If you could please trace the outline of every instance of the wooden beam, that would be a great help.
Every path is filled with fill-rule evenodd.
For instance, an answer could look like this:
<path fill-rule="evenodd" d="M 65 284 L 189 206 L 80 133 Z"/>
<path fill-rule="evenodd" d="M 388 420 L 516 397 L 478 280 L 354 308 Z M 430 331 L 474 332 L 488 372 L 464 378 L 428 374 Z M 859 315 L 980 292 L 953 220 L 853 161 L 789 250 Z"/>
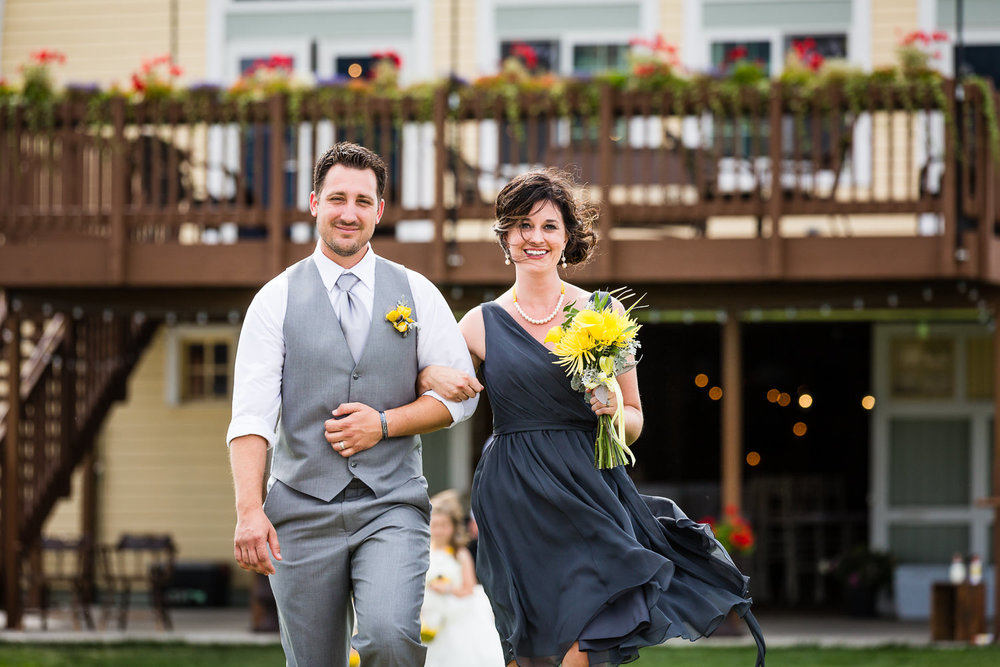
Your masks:
<path fill-rule="evenodd" d="M 270 119 L 270 151 L 268 167 L 270 171 L 269 203 L 267 216 L 268 224 L 268 255 L 267 270 L 270 275 L 277 275 L 285 268 L 284 261 L 286 239 L 284 219 L 285 209 L 285 180 L 284 176 L 285 162 L 285 130 L 287 126 L 285 116 L 285 98 L 281 95 L 273 95 L 268 102 Z"/>
<path fill-rule="evenodd" d="M 433 103 L 433 116 L 435 155 L 435 170 L 433 178 L 434 202 L 431 213 L 434 230 L 434 235 L 430 255 L 431 260 L 429 270 L 423 273 L 433 281 L 440 281 L 447 273 L 446 243 L 444 238 L 445 224 L 447 213 L 444 202 L 445 178 L 445 171 L 447 167 L 447 154 L 448 148 L 445 135 L 447 122 L 447 91 L 440 87 L 435 93 Z"/>
<path fill-rule="evenodd" d="M 730 505 L 740 511 L 742 504 L 742 460 L 743 444 L 742 440 L 743 424 L 742 406 L 743 392 L 741 330 L 740 313 L 733 311 L 729 311 L 722 326 L 722 385 L 723 393 L 722 404 L 721 509 L 720 514 Z"/>
<path fill-rule="evenodd" d="M 943 275 L 953 275 L 955 268 L 956 236 L 958 209 L 958 184 L 955 170 L 960 168 L 958 162 L 958 148 L 956 144 L 958 119 L 956 115 L 957 107 L 955 99 L 955 81 L 945 81 L 946 111 L 952 120 L 952 127 L 945 126 L 945 142 L 944 161 L 945 169 L 943 174 L 941 195 L 942 205 L 942 243 L 940 251 L 940 270 Z"/>
<path fill-rule="evenodd" d="M 110 265 L 107 278 L 111 284 L 117 285 L 124 284 L 126 280 L 127 268 L 126 252 L 128 239 L 125 219 L 128 179 L 125 133 L 125 99 L 116 95 L 111 101 L 111 111 L 113 122 L 113 134 L 111 148 L 111 200 L 110 223 L 110 254 L 108 258 Z"/>
<path fill-rule="evenodd" d="M 6 618 L 7 629 L 22 629 L 22 612 L 19 539 L 21 518 L 20 477 L 20 435 L 19 422 L 21 414 L 20 361 L 20 317 L 15 313 L 10 313 L 2 330 L 5 357 L 8 365 L 8 409 L 6 417 L 6 434 L 4 444 L 2 507 L 2 553 Z"/>
<path fill-rule="evenodd" d="M 614 259 L 614 243 L 612 239 L 612 233 L 615 225 L 614 208 L 611 203 L 611 191 L 614 144 L 612 137 L 614 120 L 613 113 L 614 91 L 606 82 L 602 87 L 599 112 L 599 133 L 598 137 L 599 167 L 601 190 L 601 212 L 598 228 L 600 242 L 597 248 L 596 267 L 599 273 L 606 279 L 610 279 L 617 264 Z"/>
<path fill-rule="evenodd" d="M 766 249 L 766 264 L 769 277 L 774 278 L 780 277 L 783 271 L 782 242 L 780 220 L 782 215 L 783 191 L 781 179 L 783 170 L 782 161 L 782 144 L 783 86 L 780 81 L 771 82 L 769 104 L 769 123 L 771 135 L 769 139 L 769 157 L 771 172 L 770 197 L 768 203 L 768 216 L 770 223 L 770 235 Z"/>

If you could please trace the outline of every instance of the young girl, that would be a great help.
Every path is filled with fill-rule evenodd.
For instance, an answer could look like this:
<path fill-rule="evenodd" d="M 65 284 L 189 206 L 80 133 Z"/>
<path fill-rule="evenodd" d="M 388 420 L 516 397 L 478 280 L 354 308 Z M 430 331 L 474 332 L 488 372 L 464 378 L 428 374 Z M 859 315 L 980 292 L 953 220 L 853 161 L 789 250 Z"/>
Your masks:
<path fill-rule="evenodd" d="M 465 545 L 466 541 L 461 504 L 455 491 L 444 491 L 431 498 L 432 509 L 430 523 L 431 545 L 427 584 L 421 616 L 428 645 L 425 667 L 504 667 L 502 649 L 488 601 L 476 578 L 473 558 Z"/>

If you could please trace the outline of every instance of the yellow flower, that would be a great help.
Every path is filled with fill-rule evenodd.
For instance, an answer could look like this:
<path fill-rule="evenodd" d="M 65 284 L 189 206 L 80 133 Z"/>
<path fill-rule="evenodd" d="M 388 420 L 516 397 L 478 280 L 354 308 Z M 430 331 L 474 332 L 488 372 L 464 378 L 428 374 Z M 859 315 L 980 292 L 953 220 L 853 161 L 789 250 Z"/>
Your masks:
<path fill-rule="evenodd" d="M 610 356 L 602 356 L 599 361 L 599 367 L 604 374 L 609 377 L 613 377 L 615 368 L 614 357 Z"/>
<path fill-rule="evenodd" d="M 411 313 L 411 309 L 407 306 L 403 305 L 398 305 L 395 312 L 398 312 L 398 315 L 405 319 L 409 318 Z"/>
<path fill-rule="evenodd" d="M 586 329 L 579 329 L 574 325 L 564 332 L 553 350 L 554 354 L 560 358 L 559 364 L 567 366 L 569 372 L 576 374 L 582 374 L 587 362 L 592 361 L 594 357 L 592 351 L 595 346 L 595 342 Z"/>
<path fill-rule="evenodd" d="M 400 318 L 399 307 L 390 311 L 385 316 L 388 321 L 394 322 Z M 407 312 L 407 317 L 409 314 Z"/>
<path fill-rule="evenodd" d="M 599 326 L 603 321 L 601 314 L 594 311 L 585 309 L 580 311 L 579 312 L 574 319 L 572 324 L 577 327 L 586 328 L 597 326 Z"/>
<path fill-rule="evenodd" d="M 604 312 L 604 318 L 603 327 L 599 335 L 595 333 L 595 337 L 603 343 L 607 345 L 612 345 L 616 344 L 621 345 L 625 344 L 633 339 L 638 328 L 635 321 L 627 316 L 611 310 Z"/>
<path fill-rule="evenodd" d="M 422 625 L 420 632 L 422 642 L 427 643 L 433 640 L 437 633 L 437 629 Z"/>
<path fill-rule="evenodd" d="M 561 327 L 557 325 L 551 328 L 547 333 L 545 338 L 543 342 L 547 343 L 551 342 L 558 343 L 562 336 L 563 331 Z"/>
<path fill-rule="evenodd" d="M 393 323 L 394 328 L 401 333 L 406 333 L 408 329 L 408 322 L 402 319 Z"/>
<path fill-rule="evenodd" d="M 350 651 L 349 662 L 349 667 L 360 667 L 360 656 L 358 652 L 352 647 Z"/>

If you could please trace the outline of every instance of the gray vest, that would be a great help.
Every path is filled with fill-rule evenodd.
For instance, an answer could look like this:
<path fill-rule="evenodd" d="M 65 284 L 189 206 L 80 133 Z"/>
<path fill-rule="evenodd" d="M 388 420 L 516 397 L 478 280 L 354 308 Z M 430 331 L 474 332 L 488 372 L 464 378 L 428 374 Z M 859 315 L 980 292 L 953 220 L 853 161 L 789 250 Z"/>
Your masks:
<path fill-rule="evenodd" d="M 360 361 L 355 365 L 337 316 L 313 259 L 309 257 L 288 268 L 288 299 L 284 321 L 285 357 L 282 373 L 281 414 L 278 442 L 273 453 L 271 474 L 291 488 L 329 502 L 357 476 L 379 496 L 422 474 L 421 448 L 419 436 L 393 437 L 345 460 L 324 438 L 324 423 L 340 403 L 359 402 L 381 411 L 410 403 L 416 398 L 415 385 L 418 368 L 415 332 L 403 337 L 384 317 L 404 297 L 415 321 L 419 321 L 404 267 L 377 257 L 376 263 L 372 322 Z"/>

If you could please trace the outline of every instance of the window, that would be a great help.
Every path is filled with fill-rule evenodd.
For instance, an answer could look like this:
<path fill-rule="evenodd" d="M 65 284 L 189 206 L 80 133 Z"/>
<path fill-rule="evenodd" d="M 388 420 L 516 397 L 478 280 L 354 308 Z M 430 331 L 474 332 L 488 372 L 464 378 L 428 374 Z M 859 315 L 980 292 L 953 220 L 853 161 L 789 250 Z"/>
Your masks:
<path fill-rule="evenodd" d="M 572 68 L 573 74 L 593 74 L 608 71 L 623 70 L 627 68 L 629 47 L 625 44 L 599 44 L 595 45 L 573 45 L 573 59 Z"/>
<path fill-rule="evenodd" d="M 271 127 L 254 124 L 246 129 L 243 150 L 243 177 L 245 181 L 247 203 L 265 207 L 269 206 L 271 169 L 269 168 L 270 156 Z M 273 55 L 257 57 L 243 57 L 238 60 L 241 76 L 247 75 L 252 69 L 262 66 L 274 66 L 274 62 L 280 62 L 282 66 L 294 71 L 294 57 L 290 55 Z M 285 206 L 292 207 L 295 203 L 295 193 L 296 165 L 291 160 L 285 164 Z M 284 143 L 287 154 L 294 155 L 291 127 L 285 131 Z M 262 162 L 259 166 L 254 157 L 259 154 L 262 158 Z M 257 171 L 258 167 L 262 170 L 258 177 Z M 259 181 L 260 193 L 256 191 Z M 256 146 L 259 141 L 261 146 Z"/>
<path fill-rule="evenodd" d="M 819 54 L 823 59 L 847 59 L 847 38 L 844 33 L 836 34 L 817 35 L 807 34 L 785 35 L 783 52 L 786 56 L 793 48 L 795 43 L 808 43 L 812 50 Z"/>
<path fill-rule="evenodd" d="M 334 72 L 337 77 L 342 78 L 356 78 L 365 79 L 369 78 L 375 59 L 370 55 L 363 56 L 339 56 L 335 58 L 334 65 Z"/>
<path fill-rule="evenodd" d="M 506 40 L 501 43 L 501 49 L 500 58 L 501 62 L 512 56 L 519 58 L 530 71 L 537 72 L 559 72 L 559 42 L 555 40 Z"/>
<path fill-rule="evenodd" d="M 1000 44 L 988 44 L 984 45 L 965 45 L 962 60 L 961 67 L 969 73 L 975 74 L 992 79 L 995 88 L 1000 88 Z M 958 55 L 956 47 L 953 62 L 958 63 Z"/>
<path fill-rule="evenodd" d="M 766 41 L 730 42 L 714 42 L 711 46 L 711 65 L 713 70 L 725 74 L 734 63 L 741 60 L 758 63 L 762 68 L 765 74 L 769 75 L 771 71 L 771 43 Z"/>
<path fill-rule="evenodd" d="M 166 387 L 168 403 L 175 405 L 200 402 L 225 401 L 231 398 L 236 346 L 238 331 L 236 327 L 219 325 L 174 325 L 167 329 L 166 370 Z"/>
<path fill-rule="evenodd" d="M 232 358 L 231 341 L 221 340 L 184 340 L 181 345 L 182 349 L 181 399 L 185 401 L 215 399 L 226 399 L 230 396 L 232 381 Z"/>

